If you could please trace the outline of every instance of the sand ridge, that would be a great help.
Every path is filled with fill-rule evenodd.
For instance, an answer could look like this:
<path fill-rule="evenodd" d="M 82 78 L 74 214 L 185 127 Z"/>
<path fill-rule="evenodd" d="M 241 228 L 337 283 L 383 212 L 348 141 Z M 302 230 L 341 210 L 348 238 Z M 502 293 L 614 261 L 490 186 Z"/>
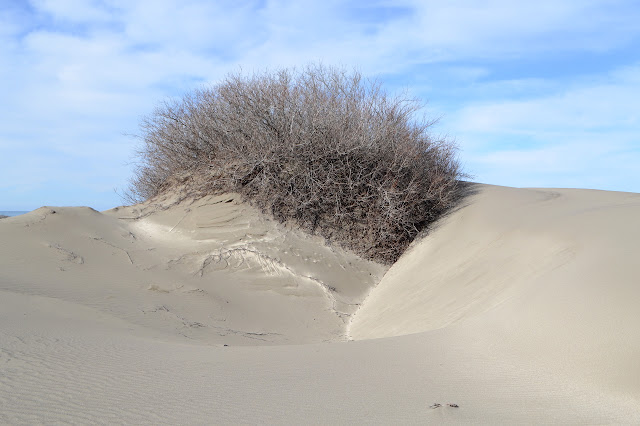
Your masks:
<path fill-rule="evenodd" d="M 370 286 L 380 279 L 385 268 L 273 223 L 239 200 L 237 194 L 176 202 L 171 196 L 154 200 L 145 205 L 115 209 L 102 213 L 83 207 L 46 207 L 7 221 L 2 234 L 15 243 L 3 249 L 5 290 L 42 295 L 98 308 L 137 324 L 149 326 L 156 331 L 213 344 L 248 344 L 303 343 L 344 340 L 347 319 L 355 310 Z M 38 268 L 27 268 L 24 262 L 37 263 Z"/>

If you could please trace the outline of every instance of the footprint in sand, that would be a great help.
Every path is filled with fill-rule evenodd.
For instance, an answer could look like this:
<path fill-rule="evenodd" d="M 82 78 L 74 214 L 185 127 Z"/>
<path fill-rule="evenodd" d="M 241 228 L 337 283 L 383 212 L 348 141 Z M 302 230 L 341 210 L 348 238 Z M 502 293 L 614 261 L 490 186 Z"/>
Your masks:
<path fill-rule="evenodd" d="M 442 407 L 442 404 L 438 403 L 435 403 L 429 407 L 432 409 L 436 409 Z M 454 403 L 448 403 L 447 406 L 453 408 L 459 408 L 459 405 Z"/>

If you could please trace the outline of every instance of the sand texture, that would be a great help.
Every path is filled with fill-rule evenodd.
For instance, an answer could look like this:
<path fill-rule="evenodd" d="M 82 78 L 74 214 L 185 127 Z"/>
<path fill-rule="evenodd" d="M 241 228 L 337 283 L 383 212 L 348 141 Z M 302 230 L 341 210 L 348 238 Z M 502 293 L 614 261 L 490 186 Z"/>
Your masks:
<path fill-rule="evenodd" d="M 78 424 L 351 423 L 581 424 L 640 423 L 640 194 L 583 190 L 519 189 L 474 184 L 474 194 L 414 244 L 390 269 L 328 245 L 321 239 L 273 222 L 232 194 L 181 201 L 179 191 L 140 205 L 99 212 L 86 207 L 45 207 L 0 222 L 0 424 L 74 423 Z"/>

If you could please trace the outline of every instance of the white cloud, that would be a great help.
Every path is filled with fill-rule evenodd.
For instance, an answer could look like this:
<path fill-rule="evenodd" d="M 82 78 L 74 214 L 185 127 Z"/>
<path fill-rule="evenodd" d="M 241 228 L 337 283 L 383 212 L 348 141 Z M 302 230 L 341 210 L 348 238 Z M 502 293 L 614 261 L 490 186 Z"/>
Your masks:
<path fill-rule="evenodd" d="M 630 2 L 572 1 L 541 0 L 534 2 L 515 2 L 507 0 L 495 0 L 478 2 L 464 1 L 428 2 L 417 1 L 413 4 L 417 11 L 412 25 L 406 27 L 415 40 L 420 40 L 424 45 L 433 46 L 437 52 L 449 57 L 460 55 L 475 56 L 512 55 L 518 57 L 534 54 L 538 51 L 568 49 L 600 50 L 626 43 L 640 31 L 634 24 L 640 13 Z"/>
<path fill-rule="evenodd" d="M 577 140 L 570 140 L 560 144 L 548 144 L 533 149 L 496 151 L 478 155 L 473 158 L 473 164 L 483 176 L 482 182 L 504 185 L 523 187 L 569 187 L 603 189 L 621 191 L 637 192 L 637 166 L 640 162 L 640 152 L 637 148 L 638 142 L 631 134 L 611 135 L 618 140 L 614 143 L 589 135 L 583 135 Z"/>
<path fill-rule="evenodd" d="M 461 108 L 454 118 L 453 127 L 459 130 L 469 164 L 479 178 L 491 183 L 520 186 L 568 186 L 592 187 L 601 189 L 638 190 L 637 182 L 640 162 L 640 114 L 637 107 L 640 96 L 640 81 L 636 77 L 640 72 L 640 66 L 611 71 L 608 75 L 582 79 L 573 86 L 544 97 L 531 96 L 527 99 L 515 101 L 489 101 Z"/>
<path fill-rule="evenodd" d="M 489 133 L 494 132 L 528 134 L 544 129 L 550 131 L 562 128 L 596 130 L 604 128 L 639 127 L 640 123 L 636 107 L 640 93 L 640 87 L 612 85 L 584 88 L 549 98 L 517 101 L 510 101 L 494 104 L 465 108 L 462 114 L 460 130 L 465 131 L 479 131 Z"/>
<path fill-rule="evenodd" d="M 82 23 L 100 21 L 106 22 L 112 20 L 111 11 L 106 9 L 101 1 L 89 0 L 30 0 L 30 4 L 38 13 L 45 14 L 58 21 L 73 23 Z"/>
<path fill-rule="evenodd" d="M 640 80 L 634 77 L 640 73 L 640 65 L 612 71 L 609 75 L 583 78 L 571 87 L 557 88 L 555 94 L 539 97 L 531 93 L 528 99 L 520 100 L 490 101 L 464 107 L 458 113 L 455 126 L 461 131 L 467 133 L 494 133 L 537 134 L 542 129 L 546 132 L 553 132 L 562 129 L 574 131 L 617 129 L 640 129 L 640 114 L 637 107 L 640 96 Z"/>

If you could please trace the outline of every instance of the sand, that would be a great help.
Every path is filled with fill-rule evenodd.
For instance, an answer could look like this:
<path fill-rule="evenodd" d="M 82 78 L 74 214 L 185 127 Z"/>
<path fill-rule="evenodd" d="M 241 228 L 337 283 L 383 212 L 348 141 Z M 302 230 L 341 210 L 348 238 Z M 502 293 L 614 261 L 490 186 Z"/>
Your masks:
<path fill-rule="evenodd" d="M 389 269 L 268 219 L 233 194 L 180 201 L 179 191 L 145 204 L 99 212 L 86 207 L 44 207 L 24 215 L 1 220 L 0 227 L 0 424 L 69 423 L 192 424 L 215 423 L 554 423 L 640 423 L 640 265 L 640 194 L 561 189 L 518 189 L 475 184 L 475 193 L 419 240 Z"/>

